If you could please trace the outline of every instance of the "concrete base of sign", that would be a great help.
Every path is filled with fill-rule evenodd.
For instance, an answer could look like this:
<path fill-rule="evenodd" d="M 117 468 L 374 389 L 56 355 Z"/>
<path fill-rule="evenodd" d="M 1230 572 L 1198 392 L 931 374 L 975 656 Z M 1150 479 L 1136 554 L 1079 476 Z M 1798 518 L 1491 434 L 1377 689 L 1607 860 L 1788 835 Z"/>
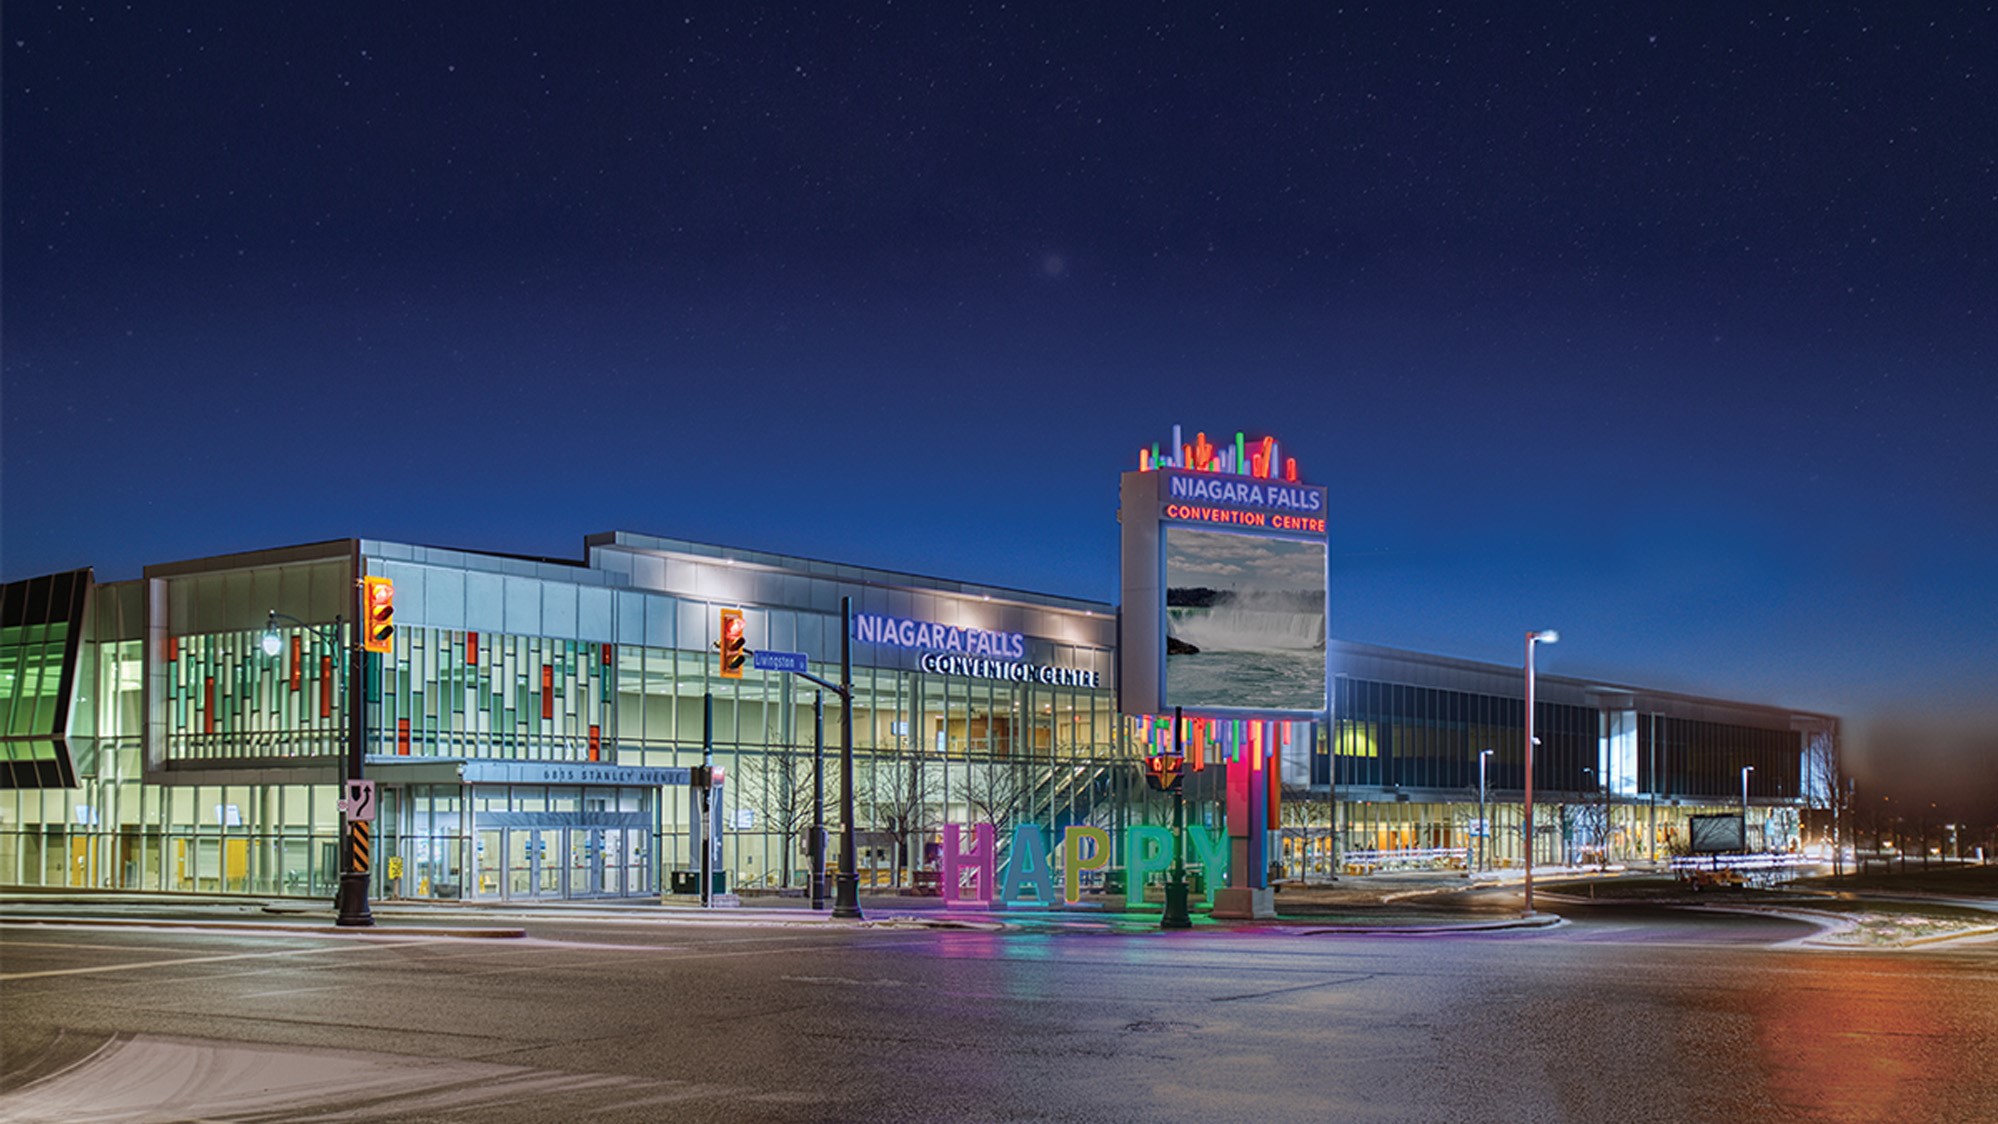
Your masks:
<path fill-rule="evenodd" d="M 1274 904 L 1274 891 L 1269 888 L 1248 888 L 1226 887 L 1217 890 L 1211 916 L 1217 919 L 1273 919 L 1277 916 Z"/>

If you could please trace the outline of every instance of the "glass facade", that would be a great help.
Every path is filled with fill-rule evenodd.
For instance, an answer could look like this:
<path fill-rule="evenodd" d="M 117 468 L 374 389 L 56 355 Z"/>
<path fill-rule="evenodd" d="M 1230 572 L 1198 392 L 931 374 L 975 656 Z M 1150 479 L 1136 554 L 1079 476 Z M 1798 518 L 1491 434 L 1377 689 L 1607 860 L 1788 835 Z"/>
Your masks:
<path fill-rule="evenodd" d="M 162 700 L 167 731 L 164 756 L 174 762 L 239 762 L 336 756 L 346 728 L 348 667 L 345 656 L 349 630 L 329 625 L 277 629 L 279 652 L 274 657 L 264 650 L 265 629 L 169 636 L 163 648 L 164 689 Z"/>
<path fill-rule="evenodd" d="M 0 788 L 68 788 L 75 784 L 76 771 L 69 741 L 69 717 L 86 600 L 91 580 L 90 571 L 81 570 L 0 586 Z"/>
<path fill-rule="evenodd" d="M 367 752 L 372 755 L 574 762 L 603 760 L 603 738 L 614 679 L 613 646 L 570 639 L 423 628 L 398 628 L 393 652 L 369 683 L 373 712 Z"/>
<path fill-rule="evenodd" d="M 1524 862 L 1524 700 L 1520 672 L 1484 668 L 1469 678 L 1512 686 L 1516 694 L 1337 675 L 1331 732 L 1311 756 L 1308 785 L 1299 785 L 1285 808 L 1283 848 L 1288 866 L 1302 875 L 1360 872 L 1383 865 L 1509 867 Z M 1790 716 L 1737 705 L 1735 722 L 1684 716 L 1670 710 L 1712 711 L 1716 704 L 1660 697 L 1651 711 L 1619 691 L 1593 703 L 1535 700 L 1535 864 L 1655 861 L 1682 844 L 1690 815 L 1738 811 L 1742 766 L 1755 767 L 1751 840 L 1778 850 L 1798 841 L 1807 746 L 1835 739 L 1836 721 L 1815 715 L 1801 732 Z M 1541 685 L 1564 694 L 1577 693 L 1546 676 Z M 1484 808 L 1479 801 L 1481 756 L 1484 752 Z M 1455 669 L 1446 667 L 1423 678 L 1449 677 Z"/>
<path fill-rule="evenodd" d="M 753 669 L 723 677 L 713 646 L 722 609 L 742 612 L 751 649 L 803 653 L 816 673 L 837 677 L 842 597 L 859 613 L 1019 639 L 1023 675 L 985 679 L 876 632 L 852 642 L 855 799 L 863 885 L 907 887 L 936 866 L 945 823 L 1072 825 L 1122 827 L 1169 820 L 1169 798 L 1144 787 L 1139 747 L 1116 708 L 1114 606 L 621 533 L 591 538 L 582 563 L 551 562 L 370 542 L 340 542 L 152 568 L 142 580 L 92 586 L 88 574 L 7 584 L 0 671 L 11 790 L 0 791 L 0 883 L 325 897 L 336 884 L 341 823 L 335 804 L 348 753 L 354 568 L 396 583 L 393 649 L 360 664 L 365 769 L 382 793 L 372 876 L 377 897 L 513 900 L 657 895 L 692 865 L 692 801 L 681 772 L 710 758 L 721 768 L 722 871 L 740 892 L 802 892 L 815 791 L 836 828 L 841 707 L 798 676 Z M 1337 650 L 1329 721 L 1301 724 L 1282 750 L 1281 826 L 1271 851 L 1291 877 L 1403 864 L 1506 865 L 1522 859 L 1523 710 L 1515 670 L 1376 649 Z M 1798 732 L 1778 713 L 1708 700 L 1620 694 L 1546 676 L 1537 718 L 1535 861 L 1645 858 L 1669 851 L 1686 815 L 1733 806 L 1741 765 L 1754 764 L 1759 819 L 1772 846 L 1791 836 L 1805 794 Z M 1188 822 L 1219 828 L 1226 814 L 1221 769 L 1188 777 Z M 1816 745 L 1836 738 L 1836 720 L 1810 715 Z M 43 743 L 62 745 L 67 775 L 53 773 Z M 1479 753 L 1486 749 L 1486 802 L 1479 813 Z"/>

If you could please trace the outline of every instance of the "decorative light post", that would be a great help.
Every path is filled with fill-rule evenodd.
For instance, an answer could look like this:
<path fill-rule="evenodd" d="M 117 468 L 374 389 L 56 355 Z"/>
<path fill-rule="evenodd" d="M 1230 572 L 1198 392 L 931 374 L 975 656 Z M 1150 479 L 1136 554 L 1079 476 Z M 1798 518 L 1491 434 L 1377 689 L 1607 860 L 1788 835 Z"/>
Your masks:
<path fill-rule="evenodd" d="M 1527 632 L 1525 640 L 1525 751 L 1524 826 L 1525 844 L 1524 913 L 1529 916 L 1533 913 L 1533 871 L 1534 849 L 1533 796 L 1533 773 L 1535 710 L 1534 648 L 1537 643 L 1553 644 L 1559 641 L 1559 633 L 1553 629 Z"/>
<path fill-rule="evenodd" d="M 374 921 L 369 906 L 369 871 L 356 867 L 356 833 L 367 830 L 348 818 L 340 854 L 339 886 L 336 895 L 336 925 L 344 927 L 373 927 Z M 349 731 L 344 773 L 346 781 L 364 780 L 365 700 L 361 690 L 365 655 L 358 636 L 350 646 L 347 677 Z M 337 615 L 330 629 L 272 609 L 267 615 L 267 626 L 260 643 L 263 653 L 275 659 L 283 648 L 277 625 L 280 619 L 308 629 L 330 646 L 336 655 L 341 654 L 343 617 Z M 356 633 L 364 626 L 364 617 L 356 616 Z"/>
<path fill-rule="evenodd" d="M 1494 753 L 1493 749 L 1488 748 L 1481 751 L 1478 756 L 1479 788 L 1479 871 L 1489 870 L 1488 855 L 1491 828 L 1488 818 L 1487 801 L 1487 768 L 1488 760 Z"/>

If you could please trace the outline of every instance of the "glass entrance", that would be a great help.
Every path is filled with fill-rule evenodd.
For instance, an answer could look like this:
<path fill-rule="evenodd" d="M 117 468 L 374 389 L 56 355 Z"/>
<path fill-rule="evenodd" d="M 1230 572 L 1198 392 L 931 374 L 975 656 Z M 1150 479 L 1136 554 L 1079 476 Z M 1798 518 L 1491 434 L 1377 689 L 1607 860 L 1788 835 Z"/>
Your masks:
<path fill-rule="evenodd" d="M 595 852 L 601 845 L 602 830 L 572 829 L 570 833 L 569 870 L 571 895 L 575 897 L 589 897 L 602 895 L 602 891 L 596 868 Z"/>
<path fill-rule="evenodd" d="M 500 898 L 505 874 L 505 857 L 504 833 L 500 830 L 479 830 L 475 837 L 475 878 L 472 895 L 482 899 Z"/>
<path fill-rule="evenodd" d="M 529 900 L 541 898 L 559 898 L 563 896 L 563 872 L 560 860 L 563 850 L 563 828 L 509 828 L 501 832 L 505 838 L 506 872 L 505 897 L 510 900 Z"/>
<path fill-rule="evenodd" d="M 570 888 L 572 896 L 617 896 L 625 893 L 620 880 L 624 829 L 612 828 L 571 829 L 571 875 Z"/>
<path fill-rule="evenodd" d="M 491 901 L 526 902 L 582 898 L 635 896 L 656 893 L 656 876 L 652 873 L 652 791 L 632 786 L 605 789 L 559 786 L 495 785 L 472 788 L 469 801 L 473 816 L 471 896 Z"/>
<path fill-rule="evenodd" d="M 566 833 L 563 829 L 541 829 L 528 831 L 535 837 L 534 853 L 537 869 L 537 884 L 534 896 L 538 898 L 559 898 L 565 896 L 561 858 L 566 851 L 565 843 Z"/>

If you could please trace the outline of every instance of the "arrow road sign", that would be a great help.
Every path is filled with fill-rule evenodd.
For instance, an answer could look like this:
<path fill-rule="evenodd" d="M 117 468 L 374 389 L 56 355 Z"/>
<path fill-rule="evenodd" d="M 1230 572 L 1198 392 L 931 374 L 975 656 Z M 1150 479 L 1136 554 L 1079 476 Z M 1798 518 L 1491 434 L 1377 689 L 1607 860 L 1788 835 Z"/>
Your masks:
<path fill-rule="evenodd" d="M 370 780 L 347 780 L 345 784 L 345 798 L 338 802 L 339 809 L 344 812 L 349 821 L 372 822 L 376 817 L 376 784 Z"/>

